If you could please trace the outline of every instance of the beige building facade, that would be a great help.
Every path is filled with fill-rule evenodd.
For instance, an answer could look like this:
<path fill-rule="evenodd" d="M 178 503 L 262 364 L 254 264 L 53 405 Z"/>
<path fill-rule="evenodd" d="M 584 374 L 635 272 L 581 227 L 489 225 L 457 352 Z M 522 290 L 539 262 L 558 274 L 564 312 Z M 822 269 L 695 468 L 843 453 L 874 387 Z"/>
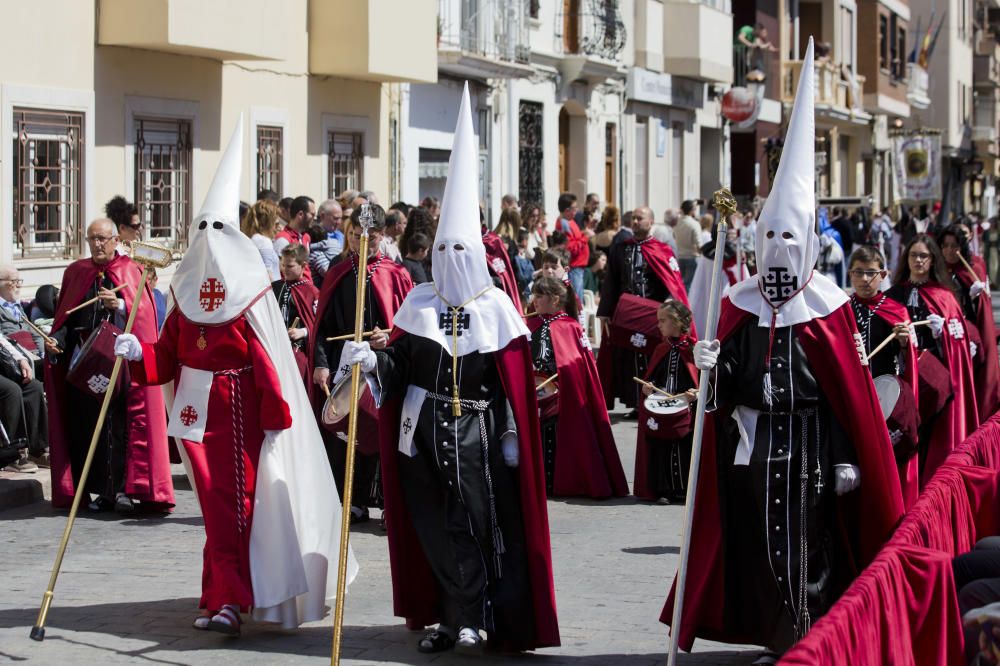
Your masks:
<path fill-rule="evenodd" d="M 370 189 L 389 199 L 398 164 L 392 139 L 393 103 L 399 81 L 436 81 L 435 0 L 289 0 L 276 6 L 263 0 L 54 0 L 44 3 L 7 3 L 0 33 L 6 56 L 0 59 L 0 206 L 0 262 L 17 264 L 26 282 L 28 297 L 36 285 L 59 282 L 64 266 L 85 254 L 84 230 L 89 221 L 102 215 L 105 202 L 117 193 L 138 204 L 145 236 L 183 252 L 187 224 L 197 212 L 231 132 L 242 114 L 245 123 L 244 172 L 240 198 L 251 203 L 260 189 L 269 188 L 284 196 L 309 195 L 318 202 L 347 188 Z M 384 46 L 406 42 L 407 58 Z"/>

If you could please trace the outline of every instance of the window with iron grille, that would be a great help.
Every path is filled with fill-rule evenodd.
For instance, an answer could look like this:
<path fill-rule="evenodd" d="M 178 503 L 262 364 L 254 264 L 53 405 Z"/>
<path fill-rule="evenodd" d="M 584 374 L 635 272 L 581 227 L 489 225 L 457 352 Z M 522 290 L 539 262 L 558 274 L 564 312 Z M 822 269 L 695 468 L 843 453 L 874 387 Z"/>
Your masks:
<path fill-rule="evenodd" d="M 519 106 L 519 186 L 518 193 L 521 201 L 539 203 L 544 202 L 543 179 L 543 160 L 544 156 L 543 135 L 543 105 L 539 103 L 522 101 Z"/>
<path fill-rule="evenodd" d="M 283 128 L 278 126 L 272 126 L 258 125 L 257 130 L 257 192 L 268 189 L 282 196 L 283 145 Z"/>
<path fill-rule="evenodd" d="M 174 248 L 183 248 L 187 241 L 187 227 L 191 219 L 191 165 L 192 159 L 191 120 L 181 119 L 135 118 L 135 199 L 141 221 L 144 225 L 149 238 Z"/>
<path fill-rule="evenodd" d="M 84 114 L 52 110 L 14 108 L 13 227 L 16 249 L 21 257 L 36 256 L 72 258 L 78 255 L 81 245 L 81 221 L 83 205 Z"/>
<path fill-rule="evenodd" d="M 333 199 L 340 193 L 350 189 L 357 190 L 363 189 L 362 175 L 363 159 L 363 133 L 336 131 L 330 131 L 328 135 L 328 196 Z"/>

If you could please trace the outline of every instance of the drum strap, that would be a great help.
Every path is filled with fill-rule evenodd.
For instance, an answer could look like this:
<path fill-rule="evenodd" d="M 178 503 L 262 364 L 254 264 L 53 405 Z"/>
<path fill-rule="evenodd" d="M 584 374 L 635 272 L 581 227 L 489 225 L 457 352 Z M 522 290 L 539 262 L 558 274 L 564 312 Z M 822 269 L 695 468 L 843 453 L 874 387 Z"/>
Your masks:
<path fill-rule="evenodd" d="M 486 414 L 492 400 L 480 400 L 462 399 L 431 392 L 427 392 L 426 397 L 441 402 L 452 403 L 457 399 L 461 407 L 477 413 L 479 425 L 482 454 L 482 466 L 488 495 L 494 558 L 495 575 L 497 579 L 502 578 L 502 556 L 506 551 L 501 530 L 498 522 L 491 470 L 489 462 L 489 445 Z M 459 455 L 456 450 L 456 461 Z M 456 440 L 456 449 L 458 445 Z"/>

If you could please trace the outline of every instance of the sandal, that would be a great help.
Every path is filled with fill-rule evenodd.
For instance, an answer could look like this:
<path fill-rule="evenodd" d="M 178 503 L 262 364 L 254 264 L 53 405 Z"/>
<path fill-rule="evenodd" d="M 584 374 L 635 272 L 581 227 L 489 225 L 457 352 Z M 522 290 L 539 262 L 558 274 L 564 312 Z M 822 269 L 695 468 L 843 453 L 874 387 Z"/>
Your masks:
<path fill-rule="evenodd" d="M 200 615 L 194 620 L 192 624 L 193 628 L 200 630 L 208 630 L 211 620 L 211 615 Z"/>
<path fill-rule="evenodd" d="M 208 629 L 230 636 L 240 636 L 241 621 L 238 606 L 225 604 L 220 611 L 209 620 Z"/>
<path fill-rule="evenodd" d="M 418 651 L 422 653 L 436 653 L 445 651 L 454 648 L 455 640 L 447 634 L 436 629 L 431 631 L 418 641 L 417 646 Z"/>

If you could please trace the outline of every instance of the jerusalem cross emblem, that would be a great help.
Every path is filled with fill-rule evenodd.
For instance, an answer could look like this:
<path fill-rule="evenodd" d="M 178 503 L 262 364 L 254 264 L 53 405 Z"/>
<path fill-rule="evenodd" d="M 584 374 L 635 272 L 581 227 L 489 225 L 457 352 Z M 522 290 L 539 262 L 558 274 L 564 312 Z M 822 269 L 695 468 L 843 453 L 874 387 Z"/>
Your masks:
<path fill-rule="evenodd" d="M 179 416 L 182 423 L 186 426 L 190 426 L 197 421 L 199 416 L 197 411 L 191 405 L 187 405 L 182 410 Z"/>
<path fill-rule="evenodd" d="M 106 376 L 99 374 L 91 376 L 87 383 L 87 384 L 91 391 L 97 394 L 102 394 L 106 392 L 110 384 L 110 379 Z"/>
<path fill-rule="evenodd" d="M 203 310 L 207 312 L 212 312 L 219 308 L 224 302 L 226 294 L 226 290 L 224 284 L 216 278 L 209 278 L 202 283 L 199 293 L 199 303 Z"/>

